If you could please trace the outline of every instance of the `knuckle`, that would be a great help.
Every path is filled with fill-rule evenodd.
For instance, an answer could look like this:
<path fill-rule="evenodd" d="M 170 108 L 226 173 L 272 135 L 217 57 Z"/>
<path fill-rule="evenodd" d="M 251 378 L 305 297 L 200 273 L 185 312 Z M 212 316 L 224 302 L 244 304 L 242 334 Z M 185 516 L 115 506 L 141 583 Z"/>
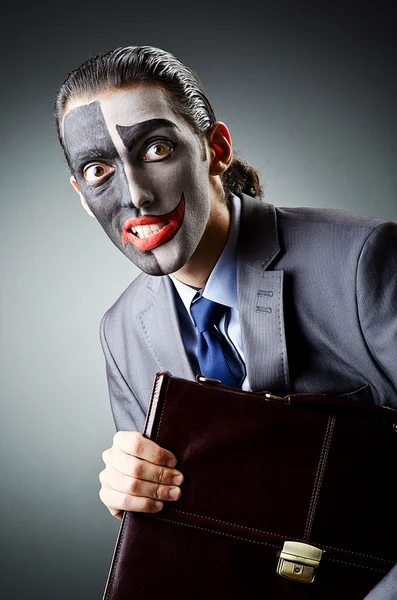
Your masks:
<path fill-rule="evenodd" d="M 116 447 L 123 438 L 123 433 L 122 431 L 118 431 L 114 434 L 113 439 L 113 445 L 116 445 Z"/>
<path fill-rule="evenodd" d="M 118 503 L 118 508 L 122 510 L 128 510 L 130 509 L 129 504 L 129 495 L 125 493 L 121 493 L 120 496 Z"/>
<path fill-rule="evenodd" d="M 157 480 L 159 483 L 163 483 L 165 480 L 166 476 L 166 472 L 165 468 L 161 467 L 160 466 L 157 472 Z"/>
<path fill-rule="evenodd" d="M 142 506 L 142 511 L 145 512 L 154 512 L 155 510 L 154 501 L 148 498 L 146 498 L 143 503 Z"/>
<path fill-rule="evenodd" d="M 105 479 L 106 469 L 103 469 L 99 474 L 98 478 L 102 485 L 104 483 Z"/>
<path fill-rule="evenodd" d="M 138 479 L 134 478 L 129 478 L 129 480 L 125 485 L 125 492 L 133 495 L 138 495 L 140 487 L 140 482 Z"/>
<path fill-rule="evenodd" d="M 136 432 L 134 432 L 119 430 L 114 434 L 113 439 L 113 446 L 115 446 L 119 448 L 121 448 L 126 445 L 130 439 L 134 437 L 133 434 Z"/>
<path fill-rule="evenodd" d="M 105 464 L 107 464 L 108 458 L 109 460 L 110 449 L 107 449 L 102 452 L 102 459 Z"/>
<path fill-rule="evenodd" d="M 144 441 L 145 439 L 140 433 L 136 432 L 132 432 L 130 443 L 132 452 L 137 455 L 141 454 L 142 450 L 144 446 Z"/>
<path fill-rule="evenodd" d="M 134 458 L 131 462 L 131 475 L 139 479 L 142 475 L 143 474 L 144 464 L 141 460 Z"/>
<path fill-rule="evenodd" d="M 154 495 L 155 499 L 161 499 L 163 495 L 164 491 L 164 486 L 160 485 L 156 485 L 154 489 Z"/>

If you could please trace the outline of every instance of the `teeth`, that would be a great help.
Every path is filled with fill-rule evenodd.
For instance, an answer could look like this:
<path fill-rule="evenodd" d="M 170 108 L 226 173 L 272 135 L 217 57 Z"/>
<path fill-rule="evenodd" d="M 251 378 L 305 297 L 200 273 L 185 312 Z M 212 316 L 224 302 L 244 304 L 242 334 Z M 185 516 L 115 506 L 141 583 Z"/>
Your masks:
<path fill-rule="evenodd" d="M 146 225 L 144 225 L 143 228 L 143 233 L 145 238 L 149 237 L 152 233 L 150 226 Z"/>
<path fill-rule="evenodd" d="M 165 225 L 167 223 L 161 223 L 159 224 L 147 225 L 141 226 L 131 227 L 131 231 L 135 234 L 140 238 L 147 238 L 161 230 Z"/>

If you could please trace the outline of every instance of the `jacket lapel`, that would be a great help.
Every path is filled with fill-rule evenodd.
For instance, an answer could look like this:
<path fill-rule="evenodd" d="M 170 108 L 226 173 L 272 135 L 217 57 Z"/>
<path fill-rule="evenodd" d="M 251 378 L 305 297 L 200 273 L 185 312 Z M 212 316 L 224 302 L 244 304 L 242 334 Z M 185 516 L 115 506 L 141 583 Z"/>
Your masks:
<path fill-rule="evenodd" d="M 262 201 L 246 197 L 243 193 L 242 198 L 242 208 L 237 258 L 237 282 L 240 324 L 248 378 L 252 391 L 266 390 L 278 395 L 285 395 L 289 390 L 289 375 L 283 311 L 283 271 L 267 271 L 267 268 L 280 251 L 280 247 L 277 232 L 276 212 L 274 207 Z"/>
<path fill-rule="evenodd" d="M 274 207 L 262 201 L 250 198 L 242 194 L 242 207 L 237 257 L 237 284 L 240 322 L 243 346 L 249 383 L 253 392 L 266 389 L 275 394 L 283 395 L 289 392 L 289 376 L 283 312 L 283 271 L 268 271 L 267 268 L 280 251 L 277 231 L 276 212 Z M 168 277 L 149 277 L 146 286 L 146 298 L 145 307 L 138 315 L 144 339 L 151 354 L 154 358 L 160 371 L 169 371 L 172 375 L 188 379 L 194 379 L 194 373 L 185 350 L 180 331 L 179 321 L 174 298 L 173 284 Z"/>
<path fill-rule="evenodd" d="M 141 324 L 143 336 L 150 352 L 154 358 L 161 372 L 167 371 L 176 376 L 189 379 L 194 379 L 194 374 L 189 362 L 181 336 L 178 316 L 174 299 L 173 285 L 170 279 L 165 277 L 149 277 L 146 287 L 146 296 L 147 300 L 144 304 L 145 308 L 138 315 L 138 319 Z"/>

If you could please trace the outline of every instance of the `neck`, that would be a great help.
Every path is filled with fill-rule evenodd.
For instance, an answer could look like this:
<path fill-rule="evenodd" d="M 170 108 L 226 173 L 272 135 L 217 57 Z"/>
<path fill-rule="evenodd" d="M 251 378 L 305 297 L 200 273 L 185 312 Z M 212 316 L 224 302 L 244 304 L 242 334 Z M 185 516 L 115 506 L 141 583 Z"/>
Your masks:
<path fill-rule="evenodd" d="M 205 285 L 211 273 L 223 250 L 227 240 L 230 226 L 230 212 L 226 205 L 222 203 L 212 210 L 206 229 L 195 251 L 189 261 L 180 269 L 174 273 L 174 276 L 183 283 L 192 287 L 201 288 Z"/>

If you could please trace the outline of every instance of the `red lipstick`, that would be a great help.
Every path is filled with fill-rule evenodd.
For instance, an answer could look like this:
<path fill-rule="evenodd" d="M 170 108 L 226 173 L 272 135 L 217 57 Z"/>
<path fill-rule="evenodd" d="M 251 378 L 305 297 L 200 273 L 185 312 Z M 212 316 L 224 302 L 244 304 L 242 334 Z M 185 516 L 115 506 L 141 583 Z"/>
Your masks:
<path fill-rule="evenodd" d="M 146 215 L 142 217 L 126 219 L 122 227 L 122 233 L 121 240 L 122 244 L 132 243 L 138 249 L 142 251 L 147 251 L 159 246 L 170 240 L 177 232 L 183 220 L 185 205 L 184 195 L 182 191 L 181 199 L 175 209 L 169 213 L 161 215 Z M 161 230 L 152 234 L 147 238 L 140 238 L 131 231 L 131 227 L 150 225 L 157 225 L 165 223 Z"/>

